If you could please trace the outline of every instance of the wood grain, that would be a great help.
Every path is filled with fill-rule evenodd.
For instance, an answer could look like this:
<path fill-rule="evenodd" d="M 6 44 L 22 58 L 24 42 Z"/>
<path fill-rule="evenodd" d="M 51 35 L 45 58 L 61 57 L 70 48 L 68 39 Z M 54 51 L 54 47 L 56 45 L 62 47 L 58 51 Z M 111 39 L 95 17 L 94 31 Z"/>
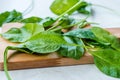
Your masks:
<path fill-rule="evenodd" d="M 37 68 L 46 67 L 61 66 L 77 65 L 82 64 L 91 64 L 93 63 L 93 59 L 92 56 L 87 53 L 85 53 L 85 55 L 79 60 L 75 60 L 73 59 L 60 57 L 56 52 L 46 55 L 38 55 L 28 54 L 20 52 L 13 51 L 9 51 L 8 56 L 8 66 L 9 70 L 22 69 Z M 4 51 L 7 46 L 14 46 L 18 44 L 12 43 L 6 40 L 1 37 L 0 38 L 0 70 L 3 70 L 3 57 Z M 20 27 L 24 24 L 16 23 L 8 23 L 10 24 L 5 24 L 2 29 L 2 32 L 6 32 L 8 30 L 13 27 Z M 110 31 L 111 33 L 115 35 L 119 38 L 120 38 L 119 31 L 120 33 L 120 28 L 107 28 L 106 30 Z"/>

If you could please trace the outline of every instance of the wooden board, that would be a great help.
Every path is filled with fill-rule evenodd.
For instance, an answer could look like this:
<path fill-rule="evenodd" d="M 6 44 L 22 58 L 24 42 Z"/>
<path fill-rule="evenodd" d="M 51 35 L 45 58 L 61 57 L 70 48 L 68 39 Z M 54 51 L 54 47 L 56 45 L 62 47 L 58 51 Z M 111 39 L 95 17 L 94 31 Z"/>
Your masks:
<path fill-rule="evenodd" d="M 39 56 L 37 55 L 27 54 L 19 52 L 13 51 L 9 51 L 8 56 L 8 66 L 9 70 L 20 69 L 38 68 L 45 67 L 63 66 L 73 65 L 84 64 L 91 64 L 93 63 L 93 59 L 92 56 L 87 53 L 85 53 L 85 55 L 79 60 L 75 60 L 73 59 L 60 57 L 56 52 L 46 55 L 39 55 Z M 0 70 L 3 70 L 3 54 L 5 49 L 8 45 L 13 46 L 17 45 L 15 44 L 14 44 L 6 40 L 1 37 L 0 38 Z M 15 23 L 8 23 L 10 24 L 5 24 L 3 27 L 2 32 L 6 32 L 9 28 L 14 27 L 21 27 L 22 25 L 23 24 Z M 120 38 L 119 31 L 120 33 L 120 29 L 118 28 L 108 28 L 107 30 L 111 32 L 111 33 L 115 35 L 119 38 Z"/>

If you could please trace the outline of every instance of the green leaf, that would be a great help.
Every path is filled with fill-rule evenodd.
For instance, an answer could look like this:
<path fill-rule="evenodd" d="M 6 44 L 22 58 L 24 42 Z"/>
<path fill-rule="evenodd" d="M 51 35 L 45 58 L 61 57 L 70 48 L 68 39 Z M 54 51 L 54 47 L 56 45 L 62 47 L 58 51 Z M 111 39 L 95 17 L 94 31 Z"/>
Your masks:
<path fill-rule="evenodd" d="M 80 1 L 78 0 L 54 0 L 54 1 L 50 7 L 51 11 L 56 14 L 59 15 L 60 15 L 69 9 L 78 2 Z M 77 7 L 73 10 L 68 13 L 69 14 L 73 13 L 73 12 L 79 8 L 79 6 Z"/>
<path fill-rule="evenodd" d="M 64 38 L 68 44 L 64 45 L 62 45 L 59 51 L 58 51 L 61 56 L 72 58 L 76 59 L 80 59 L 83 55 L 84 53 L 84 49 L 83 44 L 81 40 L 77 38 L 72 38 L 65 36 L 64 37 Z"/>
<path fill-rule="evenodd" d="M 92 12 L 92 4 L 86 2 L 82 2 L 78 10 L 76 10 L 80 13 L 87 14 L 91 14 Z"/>
<path fill-rule="evenodd" d="M 38 23 L 43 19 L 38 17 L 32 16 L 34 17 L 30 17 L 22 20 L 19 22 L 28 23 Z"/>
<path fill-rule="evenodd" d="M 66 16 L 63 16 L 58 20 L 60 24 L 59 26 L 64 27 L 65 27 L 71 24 L 71 19 L 68 15 L 64 15 Z"/>
<path fill-rule="evenodd" d="M 50 17 L 47 17 L 41 21 L 40 24 L 44 26 L 45 27 L 47 27 L 52 26 L 52 25 L 56 20 Z"/>
<path fill-rule="evenodd" d="M 120 52 L 110 48 L 106 48 L 108 49 L 98 49 L 94 50 L 96 49 L 90 50 L 90 53 L 94 56 L 94 60 L 95 64 L 100 70 L 101 71 L 106 74 L 113 77 L 120 78 Z"/>
<path fill-rule="evenodd" d="M 91 30 L 92 29 L 77 29 L 70 31 L 64 34 L 64 35 L 69 36 L 81 38 L 90 39 L 94 39 L 95 37 L 95 36 Z"/>
<path fill-rule="evenodd" d="M 86 25 L 83 25 L 87 23 L 87 21 L 83 19 L 78 19 L 70 18 L 69 21 L 70 21 L 70 25 L 73 25 L 78 28 L 82 28 Z"/>
<path fill-rule="evenodd" d="M 95 40 L 103 44 L 110 45 L 112 45 L 110 46 L 116 49 L 118 49 L 119 48 L 120 50 L 120 44 L 119 46 L 120 42 L 119 39 L 115 36 L 113 35 L 109 32 L 99 27 L 92 27 L 91 30 L 96 37 L 96 39 Z"/>
<path fill-rule="evenodd" d="M 41 53 L 42 54 L 43 52 L 43 54 L 57 51 L 60 47 L 61 45 L 66 44 L 66 42 L 63 38 L 62 35 L 61 35 L 57 33 L 44 31 L 45 32 L 41 32 L 31 38 L 26 42 L 25 43 L 26 48 L 27 48 L 32 51 L 34 52 Z"/>
<path fill-rule="evenodd" d="M 36 23 L 28 23 L 23 26 L 24 27 L 18 28 L 13 28 L 8 31 L 7 32 L 2 34 L 2 37 L 12 42 L 24 42 L 31 38 L 33 36 L 39 33 L 40 32 L 44 31 L 44 30 L 43 26 L 40 25 Z"/>
<path fill-rule="evenodd" d="M 4 23 L 15 22 L 16 22 L 22 19 L 22 13 L 18 12 L 15 10 L 14 10 L 10 12 L 7 11 L 0 14 L 0 25 L 1 27 Z"/>
<path fill-rule="evenodd" d="M 108 45 L 115 49 L 120 51 L 120 44 L 119 46 L 120 42 L 118 38 L 117 40 L 117 37 L 116 37 L 107 31 L 99 27 L 93 27 L 89 29 L 79 29 L 73 30 L 64 34 L 64 35 L 69 36 L 81 38 L 93 40 L 99 43 L 104 45 Z"/>

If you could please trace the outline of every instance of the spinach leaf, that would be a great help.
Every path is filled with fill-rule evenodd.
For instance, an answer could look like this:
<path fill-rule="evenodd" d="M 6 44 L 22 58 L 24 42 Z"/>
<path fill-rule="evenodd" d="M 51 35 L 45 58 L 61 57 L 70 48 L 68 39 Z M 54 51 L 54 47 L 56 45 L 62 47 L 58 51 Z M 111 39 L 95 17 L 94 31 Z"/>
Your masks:
<path fill-rule="evenodd" d="M 108 48 L 104 49 L 95 49 L 88 51 L 94 56 L 94 60 L 95 64 L 100 70 L 101 71 L 106 74 L 113 77 L 120 78 L 120 52 L 115 50 L 111 48 Z"/>
<path fill-rule="evenodd" d="M 44 31 L 44 30 L 43 26 L 40 25 L 36 23 L 28 23 L 23 26 L 24 27 L 18 28 L 13 28 L 8 31 L 7 32 L 2 34 L 2 37 L 12 42 L 25 42 L 26 41 L 33 36 L 39 33 L 40 32 Z"/>
<path fill-rule="evenodd" d="M 78 2 L 80 1 L 78 0 L 54 0 L 54 1 L 50 7 L 51 11 L 56 14 L 59 15 L 60 15 L 66 11 L 73 6 Z M 73 12 L 79 8 L 79 6 L 76 7 L 76 8 L 68 13 L 69 14 L 73 13 Z"/>
<path fill-rule="evenodd" d="M 89 26 L 89 22 L 88 22 L 84 19 L 78 19 L 70 18 L 69 21 L 70 21 L 70 25 L 72 25 L 76 27 L 77 28 L 83 28 L 87 26 L 88 24 Z"/>
<path fill-rule="evenodd" d="M 40 54 L 44 53 L 43 54 L 57 51 L 60 47 L 61 45 L 66 44 L 66 42 L 63 38 L 62 35 L 54 32 L 43 31 L 45 32 L 41 32 L 32 37 L 26 42 L 25 43 L 26 48 L 27 48 L 32 51 L 38 53 L 42 53 Z"/>
<path fill-rule="evenodd" d="M 64 34 L 64 35 L 69 36 L 81 38 L 90 39 L 95 39 L 96 38 L 92 31 L 90 30 L 92 29 L 77 29 L 70 31 Z"/>
<path fill-rule="evenodd" d="M 10 12 L 7 11 L 0 14 L 0 25 L 1 27 L 4 23 L 15 22 L 16 22 L 22 19 L 22 13 L 18 12 L 15 10 L 14 10 Z"/>
<path fill-rule="evenodd" d="M 22 20 L 19 22 L 28 23 L 38 23 L 43 19 L 38 17 L 32 16 L 34 17 L 30 17 Z"/>
<path fill-rule="evenodd" d="M 92 4 L 88 3 L 84 1 L 85 2 L 82 2 L 78 10 L 76 10 L 80 13 L 87 14 L 91 14 L 92 12 Z"/>
<path fill-rule="evenodd" d="M 44 27 L 48 27 L 53 25 L 52 24 L 56 21 L 55 19 L 50 17 L 47 17 L 41 21 L 40 24 L 44 26 Z"/>
<path fill-rule="evenodd" d="M 119 46 L 120 42 L 119 39 L 116 37 L 112 35 L 112 34 L 105 30 L 99 27 L 92 27 L 91 30 L 96 37 L 96 39 L 95 40 L 103 44 L 104 44 L 108 45 L 106 44 L 111 45 L 112 48 L 119 50 L 120 48 L 120 44 Z"/>
<path fill-rule="evenodd" d="M 120 42 L 117 38 L 118 37 L 116 37 L 107 31 L 99 27 L 92 27 L 89 29 L 79 29 L 73 30 L 64 34 L 65 35 L 75 37 L 87 39 L 93 40 L 104 45 L 108 45 L 117 50 L 120 50 L 120 44 L 119 46 Z"/>
<path fill-rule="evenodd" d="M 64 26 L 70 25 L 70 20 L 69 16 L 64 16 L 60 18 L 59 21 L 61 27 L 66 27 Z"/>
<path fill-rule="evenodd" d="M 65 36 L 64 37 L 64 38 L 68 44 L 64 45 L 61 46 L 59 51 L 57 52 L 62 56 L 76 59 L 80 59 L 83 55 L 84 53 L 84 49 L 83 44 L 81 40 L 77 38 L 72 38 Z"/>

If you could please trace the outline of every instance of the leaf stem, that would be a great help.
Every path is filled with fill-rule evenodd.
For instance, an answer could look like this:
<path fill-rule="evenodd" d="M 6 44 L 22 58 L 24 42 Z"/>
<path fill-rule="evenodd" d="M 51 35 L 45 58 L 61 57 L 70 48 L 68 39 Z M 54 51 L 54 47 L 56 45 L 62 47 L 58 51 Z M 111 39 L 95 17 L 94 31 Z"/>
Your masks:
<path fill-rule="evenodd" d="M 60 25 L 63 21 L 58 21 L 58 24 L 55 25 L 47 30 L 48 31 L 49 31 L 55 28 Z"/>
<path fill-rule="evenodd" d="M 85 20 L 86 22 L 86 19 L 90 16 L 88 15 L 87 17 L 74 24 L 69 25 L 64 27 L 56 28 L 50 31 L 58 31 L 58 30 L 70 28 L 81 23 L 82 25 L 81 24 L 82 28 L 84 24 L 83 24 Z M 88 24 L 89 24 L 89 23 L 88 22 Z"/>
<path fill-rule="evenodd" d="M 4 54 L 4 69 L 6 76 L 8 80 L 12 80 L 8 72 L 7 63 L 7 56 L 9 48 L 9 46 L 5 49 Z"/>
<path fill-rule="evenodd" d="M 8 68 L 7 65 L 8 67 L 7 62 L 7 58 L 8 50 L 14 50 L 21 51 L 26 53 L 30 53 L 28 52 L 23 49 L 21 49 L 17 47 L 8 46 L 5 50 L 4 53 L 4 69 L 6 76 L 8 80 L 12 80 L 8 72 Z"/>
<path fill-rule="evenodd" d="M 86 51 L 88 51 L 87 46 L 86 48 L 85 44 L 82 39 L 80 39 L 83 44 L 83 48 L 84 47 Z"/>

